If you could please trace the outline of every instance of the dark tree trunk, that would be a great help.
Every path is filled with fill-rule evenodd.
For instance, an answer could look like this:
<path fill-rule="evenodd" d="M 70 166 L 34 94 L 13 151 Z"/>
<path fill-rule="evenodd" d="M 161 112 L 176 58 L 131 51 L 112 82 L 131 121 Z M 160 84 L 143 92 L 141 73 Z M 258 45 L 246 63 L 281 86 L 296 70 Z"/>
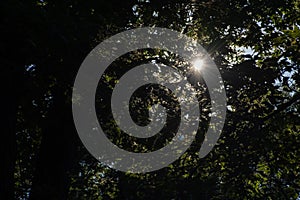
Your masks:
<path fill-rule="evenodd" d="M 8 3 L 4 1 L 0 1 L 1 14 L 1 30 L 0 53 L 0 62 L 1 96 L 0 101 L 1 109 L 0 122 L 1 120 L 0 143 L 0 153 L 1 157 L 0 166 L 0 199 L 11 200 L 9 199 L 14 199 L 14 184 L 15 186 L 14 175 L 17 151 L 16 140 L 16 133 L 17 111 L 19 100 L 23 92 L 24 82 L 23 76 L 26 57 L 24 31 L 15 29 L 19 27 L 17 13 L 16 11 L 20 9 L 20 4 L 16 1 L 11 1 Z"/>
<path fill-rule="evenodd" d="M 77 135 L 72 120 L 72 116 L 71 105 L 66 105 L 66 100 L 63 94 L 63 91 L 58 91 L 54 96 L 55 103 L 48 118 L 43 126 L 42 140 L 36 171 L 30 196 L 31 200 L 63 199 L 67 199 L 69 184 L 69 179 L 68 174 L 75 161 L 76 145 Z"/>
<path fill-rule="evenodd" d="M 1 92 L 2 94 L 0 99 L 1 107 L 1 115 L 0 119 L 2 123 L 1 129 L 0 150 L 0 155 L 2 156 L 0 164 L 0 199 L 5 199 L 7 200 L 14 199 L 14 174 L 16 154 L 16 137 L 15 130 L 17 101 L 18 91 L 18 74 L 14 73 L 12 68 L 7 68 L 2 65 L 1 76 L 2 88 Z"/>

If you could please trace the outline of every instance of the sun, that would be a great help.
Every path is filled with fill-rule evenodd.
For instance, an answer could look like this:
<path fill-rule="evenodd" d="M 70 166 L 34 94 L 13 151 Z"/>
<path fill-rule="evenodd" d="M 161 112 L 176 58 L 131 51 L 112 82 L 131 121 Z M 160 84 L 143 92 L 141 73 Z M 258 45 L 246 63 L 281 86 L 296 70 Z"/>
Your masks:
<path fill-rule="evenodd" d="M 199 58 L 197 59 L 195 59 L 192 63 L 193 68 L 197 71 L 199 71 L 203 68 L 204 64 L 204 60 Z"/>

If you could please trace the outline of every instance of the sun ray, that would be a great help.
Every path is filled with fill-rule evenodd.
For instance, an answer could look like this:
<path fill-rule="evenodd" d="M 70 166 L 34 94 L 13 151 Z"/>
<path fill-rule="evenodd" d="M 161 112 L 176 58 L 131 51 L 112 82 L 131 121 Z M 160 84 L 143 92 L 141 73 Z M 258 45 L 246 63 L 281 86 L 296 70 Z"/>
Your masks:
<path fill-rule="evenodd" d="M 193 68 L 197 71 L 201 71 L 201 70 L 204 66 L 204 60 L 199 58 L 195 59 L 192 63 Z"/>

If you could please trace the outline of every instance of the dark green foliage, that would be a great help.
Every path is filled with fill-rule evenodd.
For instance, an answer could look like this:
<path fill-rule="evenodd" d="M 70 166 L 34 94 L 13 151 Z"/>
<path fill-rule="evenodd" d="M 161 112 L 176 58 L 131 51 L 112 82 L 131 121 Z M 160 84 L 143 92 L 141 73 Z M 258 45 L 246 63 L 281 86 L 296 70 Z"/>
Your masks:
<path fill-rule="evenodd" d="M 1 37 L 0 49 L 1 63 L 1 76 L 4 88 L 1 102 L 4 110 L 1 119 L 3 123 L 2 138 L 0 143 L 2 158 L 0 165 L 0 199 L 212 199 L 298 199 L 300 192 L 300 26 L 300 3 L 296 0 L 210 0 L 204 1 L 190 0 L 174 1 L 144 0 L 132 1 L 118 0 L 102 1 L 98 0 L 84 1 L 11 0 L 0 3 Z M 153 26 L 170 28 L 186 34 L 198 40 L 207 50 L 214 59 L 224 79 L 228 100 L 228 113 L 225 126 L 221 137 L 211 153 L 203 159 L 199 159 L 197 154 L 209 119 L 209 97 L 204 85 L 200 90 L 199 101 L 203 108 L 198 134 L 191 148 L 178 160 L 169 166 L 158 171 L 145 174 L 130 174 L 119 172 L 101 165 L 87 151 L 79 140 L 72 120 L 71 103 L 72 85 L 81 63 L 87 54 L 101 41 L 123 30 L 144 26 Z M 118 137 L 122 133 L 108 115 L 110 108 L 106 107 L 114 85 L 120 76 L 130 68 L 147 61 L 155 60 L 162 63 L 176 65 L 177 56 L 161 51 L 143 49 L 124 56 L 112 64 L 111 70 L 106 71 L 99 84 L 99 96 L 103 95 L 103 99 L 96 97 L 98 117 L 105 115 L 100 123 L 110 131 L 106 134 L 117 144 L 133 151 L 144 152 L 162 147 L 172 136 L 171 130 L 150 141 L 158 141 L 148 147 L 149 141 L 141 141 L 126 136 Z M 132 97 L 133 119 L 141 124 L 147 124 L 147 112 L 143 109 L 136 109 L 147 98 L 141 89 Z M 176 98 L 170 98 L 169 91 L 154 85 L 150 89 L 163 96 L 153 103 L 161 103 L 167 99 L 167 105 L 175 109 L 177 105 Z M 176 124 L 176 113 L 170 113 L 170 124 Z"/>

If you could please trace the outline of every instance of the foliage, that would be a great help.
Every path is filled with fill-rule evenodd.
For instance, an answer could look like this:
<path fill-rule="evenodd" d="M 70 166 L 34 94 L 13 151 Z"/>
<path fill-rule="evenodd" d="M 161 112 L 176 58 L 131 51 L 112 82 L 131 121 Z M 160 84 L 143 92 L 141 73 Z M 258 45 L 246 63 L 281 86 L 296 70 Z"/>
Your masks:
<path fill-rule="evenodd" d="M 9 114 L 13 120 L 15 115 L 14 132 L 16 137 L 5 141 L 8 145 L 17 144 L 15 152 L 3 148 L 2 153 L 14 158 L 3 162 L 14 162 L 13 198 L 18 199 L 195 199 L 298 199 L 300 192 L 300 103 L 300 3 L 296 0 L 217 0 L 197 1 L 193 0 L 171 1 L 146 0 L 128 1 L 80 1 L 76 0 L 70 1 L 21 1 L 14 0 L 1 3 L 1 21 L 2 29 L 1 54 L 2 74 L 15 78 L 16 84 L 7 85 L 11 91 L 17 91 L 7 100 L 8 107 L 15 107 L 15 112 Z M 78 139 L 71 115 L 71 92 L 76 73 L 81 63 L 90 50 L 103 40 L 123 30 L 145 26 L 153 26 L 170 28 L 181 32 L 196 39 L 206 48 L 218 66 L 225 82 L 228 101 L 228 113 L 225 126 L 218 144 L 208 156 L 200 160 L 196 154 L 201 144 L 209 117 L 209 98 L 204 90 L 201 103 L 208 111 L 204 112 L 196 140 L 188 151 L 178 160 L 169 166 L 158 171 L 145 174 L 122 173 L 101 165 L 88 153 Z M 113 85 L 117 83 L 117 77 L 125 73 L 126 69 L 137 65 L 140 59 L 155 59 L 162 62 L 174 59 L 173 55 L 147 50 L 126 55 L 112 65 L 112 69 L 118 69 L 117 74 L 107 71 L 101 84 L 107 85 L 99 92 L 107 99 Z M 131 145 L 140 141 L 125 138 L 114 141 L 120 145 L 126 145 L 133 151 L 146 151 L 141 144 Z M 109 130 L 114 125 L 107 115 L 103 123 Z M 98 104 L 100 115 L 108 111 L 104 104 Z M 162 140 L 155 145 L 163 145 L 166 141 Z M 116 128 L 111 134 L 121 133 Z M 139 119 L 142 123 L 146 116 Z M 2 199 L 10 199 L 4 195 Z"/>

